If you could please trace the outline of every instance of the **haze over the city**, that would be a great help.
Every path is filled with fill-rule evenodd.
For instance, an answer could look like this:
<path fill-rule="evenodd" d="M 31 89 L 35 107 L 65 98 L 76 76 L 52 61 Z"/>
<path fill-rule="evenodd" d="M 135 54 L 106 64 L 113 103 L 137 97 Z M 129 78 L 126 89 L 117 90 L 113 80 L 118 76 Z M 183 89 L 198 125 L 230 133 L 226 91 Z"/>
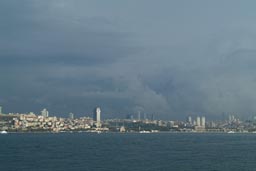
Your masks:
<path fill-rule="evenodd" d="M 64 116 L 70 112 L 80 115 L 92 113 L 93 108 L 100 106 L 104 117 L 123 117 L 127 114 L 140 112 L 150 114 L 154 113 L 158 118 L 184 118 L 188 115 L 204 115 L 208 117 L 217 117 L 224 113 L 238 114 L 242 117 L 247 117 L 256 113 L 256 76 L 256 9 L 256 1 L 216 0 L 218 1 L 202 0 L 187 1 L 183 0 L 164 0 L 158 1 L 150 0 L 130 1 L 107 0 L 109 1 L 81 0 L 72 1 L 68 0 L 1 0 L 0 5 L 0 104 L 6 112 L 40 112 L 44 107 L 55 115 Z"/>

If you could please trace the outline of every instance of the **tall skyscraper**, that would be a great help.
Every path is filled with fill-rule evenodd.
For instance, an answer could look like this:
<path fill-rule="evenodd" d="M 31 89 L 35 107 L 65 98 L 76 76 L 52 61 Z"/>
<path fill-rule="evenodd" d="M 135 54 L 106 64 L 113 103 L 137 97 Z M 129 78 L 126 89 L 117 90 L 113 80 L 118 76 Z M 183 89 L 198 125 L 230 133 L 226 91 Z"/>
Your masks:
<path fill-rule="evenodd" d="M 133 120 L 134 119 L 132 114 L 128 114 L 126 117 L 126 119 Z"/>
<path fill-rule="evenodd" d="M 193 117 L 189 116 L 187 118 L 187 123 L 192 124 L 192 118 Z"/>
<path fill-rule="evenodd" d="M 96 107 L 94 110 L 93 117 L 94 123 L 95 121 L 95 126 L 98 128 L 102 127 L 101 126 L 101 118 L 100 120 L 101 115 L 101 111 L 100 107 Z"/>
<path fill-rule="evenodd" d="M 151 118 L 152 121 L 155 120 L 154 113 L 153 115 L 152 113 Z"/>
<path fill-rule="evenodd" d="M 229 122 L 231 122 L 235 121 L 235 116 L 233 115 L 229 115 Z"/>
<path fill-rule="evenodd" d="M 2 106 L 0 106 L 0 114 L 2 114 Z"/>
<path fill-rule="evenodd" d="M 44 117 L 49 117 L 49 113 L 45 107 L 41 112 L 41 115 Z"/>
<path fill-rule="evenodd" d="M 147 114 L 145 112 L 144 114 L 144 120 L 148 119 L 147 118 Z"/>
<path fill-rule="evenodd" d="M 201 126 L 204 127 L 205 127 L 206 120 L 204 116 L 202 117 L 201 118 Z"/>
<path fill-rule="evenodd" d="M 93 118 L 94 121 L 99 122 L 101 121 L 100 116 L 101 118 L 101 111 L 100 107 L 96 107 L 94 111 Z"/>
<path fill-rule="evenodd" d="M 138 113 L 138 120 L 141 120 L 141 114 L 139 110 Z"/>
<path fill-rule="evenodd" d="M 196 120 L 196 124 L 197 126 L 201 126 L 200 117 L 198 116 Z"/>

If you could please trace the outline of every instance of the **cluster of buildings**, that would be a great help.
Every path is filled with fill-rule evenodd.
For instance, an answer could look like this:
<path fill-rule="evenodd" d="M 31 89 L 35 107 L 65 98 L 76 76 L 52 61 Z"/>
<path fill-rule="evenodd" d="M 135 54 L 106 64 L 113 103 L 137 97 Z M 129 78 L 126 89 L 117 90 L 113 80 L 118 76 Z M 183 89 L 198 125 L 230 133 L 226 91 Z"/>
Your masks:
<path fill-rule="evenodd" d="M 17 131 L 21 130 L 22 131 L 53 131 L 53 132 L 78 130 L 89 129 L 93 126 L 93 121 L 91 118 L 87 117 L 76 119 L 71 120 L 71 119 L 52 117 L 47 117 L 40 115 L 36 115 L 32 113 L 28 114 L 20 114 L 16 117 L 14 117 L 12 121 L 12 125 L 11 129 Z"/>
<path fill-rule="evenodd" d="M 45 132 L 80 131 L 98 132 L 99 131 L 124 132 L 157 132 L 161 131 L 180 132 L 256 132 L 256 117 L 252 120 L 241 121 L 234 115 L 229 115 L 228 119 L 220 121 L 206 121 L 206 116 L 188 116 L 186 121 L 174 121 L 158 120 L 154 119 L 154 115 L 151 115 L 150 119 L 147 118 L 145 114 L 142 118 L 139 111 L 138 116 L 136 119 L 130 114 L 126 119 L 111 119 L 101 120 L 101 111 L 100 107 L 96 107 L 93 111 L 92 117 L 84 117 L 76 118 L 73 113 L 69 113 L 67 118 L 57 117 L 49 115 L 49 111 L 47 109 L 43 109 L 39 115 L 37 115 L 31 112 L 26 114 L 13 113 L 7 114 L 2 114 L 2 108 L 0 105 L 0 130 L 3 130 L 11 132 Z"/>
<path fill-rule="evenodd" d="M 0 107 L 0 130 L 6 130 L 14 132 L 25 131 L 34 132 L 43 131 L 41 132 L 48 131 L 52 132 L 69 131 L 81 131 L 85 130 L 96 131 L 108 131 L 108 128 L 103 128 L 101 124 L 102 123 L 100 119 L 101 111 L 99 107 L 95 108 L 92 119 L 91 117 L 86 117 L 74 118 L 74 114 L 73 113 L 69 113 L 69 117 L 68 118 L 64 118 L 53 116 L 49 116 L 49 112 L 46 108 L 42 110 L 40 115 L 37 115 L 32 112 L 31 112 L 27 114 L 12 113 L 8 114 L 3 114 L 2 111 L 2 107 Z"/>
<path fill-rule="evenodd" d="M 195 127 L 193 128 L 197 131 L 205 131 L 206 124 L 206 120 L 205 116 L 199 117 L 201 116 L 197 116 L 195 120 L 194 119 L 193 121 L 191 116 L 188 116 L 187 121 L 188 127 Z"/>

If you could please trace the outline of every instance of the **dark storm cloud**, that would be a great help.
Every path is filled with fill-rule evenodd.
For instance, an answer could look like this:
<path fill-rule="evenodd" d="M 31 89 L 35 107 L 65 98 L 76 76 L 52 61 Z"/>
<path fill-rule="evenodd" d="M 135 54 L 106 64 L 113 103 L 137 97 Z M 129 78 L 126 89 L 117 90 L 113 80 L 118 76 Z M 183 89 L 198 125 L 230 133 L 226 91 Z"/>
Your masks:
<path fill-rule="evenodd" d="M 93 108 L 99 105 L 108 117 L 124 116 L 129 113 L 145 112 L 149 114 L 154 113 L 161 118 L 182 118 L 191 113 L 197 115 L 217 116 L 222 113 L 236 113 L 242 116 L 248 116 L 255 113 L 256 109 L 253 104 L 255 100 L 255 76 L 256 37 L 254 20 L 256 16 L 253 7 L 254 2 L 244 3 L 229 1 L 220 2 L 202 1 L 185 2 L 179 1 L 164 1 L 160 2 L 150 1 L 105 2 L 87 1 L 68 1 L 64 0 L 48 1 L 27 1 L 0 1 L 0 8 L 0 103 L 9 111 L 20 112 L 39 111 L 46 106 L 52 113 L 62 115 L 72 111 L 81 115 L 90 113 Z"/>
<path fill-rule="evenodd" d="M 101 105 L 109 114 L 134 112 L 133 106 L 143 105 L 152 106 L 151 103 L 157 100 L 158 95 L 144 87 L 136 80 L 136 76 L 125 76 L 126 78 L 122 80 L 118 79 L 120 76 L 113 65 L 116 61 L 133 55 L 139 53 L 141 47 L 135 46 L 128 40 L 134 36 L 129 33 L 116 31 L 113 24 L 103 17 L 90 17 L 77 15 L 73 13 L 63 15 L 58 3 L 45 2 L 37 4 L 31 1 L 26 1 L 18 4 L 8 3 L 3 3 L 4 9 L 1 16 L 1 33 L 0 48 L 1 52 L 0 56 L 1 60 L 1 77 L 3 81 L 1 85 L 2 95 L 1 102 L 11 111 L 15 111 L 20 110 L 24 112 L 31 110 L 39 110 L 43 107 L 47 107 L 51 110 L 56 113 L 68 112 L 73 111 L 79 113 L 90 113 L 94 106 Z M 50 13 L 54 10 L 54 14 Z M 140 96 L 141 93 L 145 94 Z"/>
<path fill-rule="evenodd" d="M 128 39 L 128 33 L 119 33 L 112 30 L 105 29 L 104 27 L 108 27 L 108 23 L 104 22 L 106 20 L 102 20 L 80 16 L 63 16 L 56 12 L 56 14 L 48 14 L 48 8 L 40 8 L 29 3 L 22 3 L 24 10 L 15 10 L 19 4 L 8 5 L 15 8 L 13 10 L 4 10 L 3 15 L 1 15 L 1 36 L 0 45 L 2 64 L 51 64 L 59 63 L 62 64 L 85 64 L 89 65 L 97 63 L 110 63 L 120 58 L 125 57 L 130 54 L 135 53 L 138 49 L 127 44 L 125 39 Z M 34 8 L 39 8 L 37 12 Z M 10 16 L 7 21 L 6 16 Z M 99 23 L 102 28 L 98 28 Z"/>

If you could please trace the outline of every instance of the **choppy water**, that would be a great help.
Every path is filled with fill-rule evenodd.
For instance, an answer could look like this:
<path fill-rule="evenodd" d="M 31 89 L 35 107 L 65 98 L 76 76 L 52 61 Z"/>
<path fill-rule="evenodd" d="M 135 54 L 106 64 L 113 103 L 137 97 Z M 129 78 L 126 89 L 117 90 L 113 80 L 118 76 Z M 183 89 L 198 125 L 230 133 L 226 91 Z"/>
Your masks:
<path fill-rule="evenodd" d="M 100 134 L 78 133 L 64 133 L 62 134 L 16 134 L 0 135 L 0 171 L 81 171 L 175 171 L 196 171 L 200 170 L 205 171 L 229 171 L 256 170 L 256 134 L 176 134 L 170 133 L 148 134 L 117 134 L 112 133 Z"/>

